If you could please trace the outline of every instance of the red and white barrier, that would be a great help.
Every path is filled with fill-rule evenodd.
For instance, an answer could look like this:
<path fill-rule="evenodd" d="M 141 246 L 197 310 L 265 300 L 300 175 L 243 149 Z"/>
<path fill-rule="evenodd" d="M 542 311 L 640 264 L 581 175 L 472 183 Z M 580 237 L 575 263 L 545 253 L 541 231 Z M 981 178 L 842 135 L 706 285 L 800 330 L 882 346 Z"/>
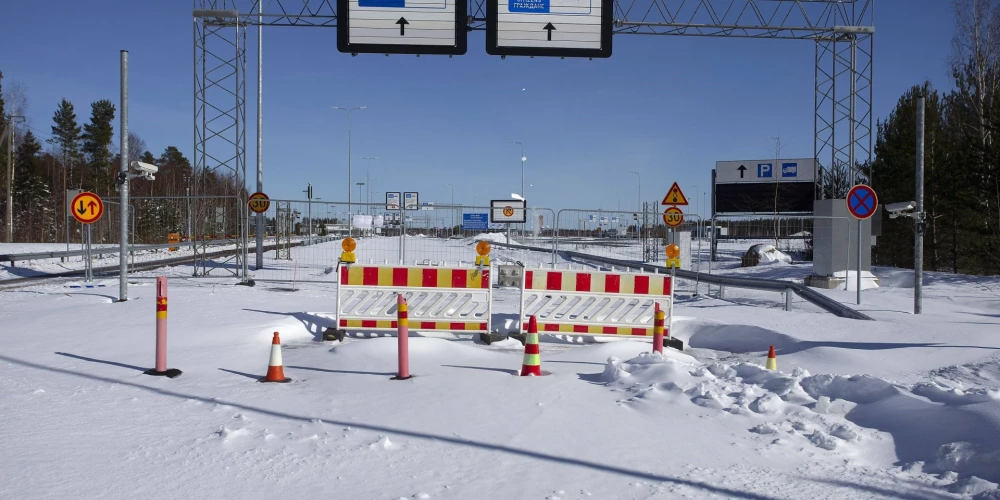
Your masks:
<path fill-rule="evenodd" d="M 526 331 L 529 316 L 536 316 L 540 333 L 582 335 L 653 336 L 655 311 L 658 304 L 665 313 L 665 329 L 668 336 L 672 315 L 673 289 L 671 276 L 657 274 L 535 269 L 525 269 L 523 280 L 520 311 L 522 331 Z"/>
<path fill-rule="evenodd" d="M 489 269 L 465 268 L 445 268 L 414 266 L 377 266 L 354 265 L 341 267 L 338 285 L 336 313 L 339 331 L 394 331 L 398 329 L 397 310 L 397 294 L 402 295 L 408 304 L 409 328 L 418 331 L 438 331 L 458 333 L 486 333 L 490 332 L 492 304 Z"/>

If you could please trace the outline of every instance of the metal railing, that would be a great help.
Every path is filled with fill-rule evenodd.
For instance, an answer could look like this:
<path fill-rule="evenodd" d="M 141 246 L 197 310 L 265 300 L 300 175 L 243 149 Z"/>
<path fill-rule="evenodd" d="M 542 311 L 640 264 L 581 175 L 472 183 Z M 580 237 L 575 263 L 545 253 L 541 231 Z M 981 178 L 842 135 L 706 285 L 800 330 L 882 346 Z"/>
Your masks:
<path fill-rule="evenodd" d="M 720 286 L 720 295 L 724 294 L 724 287 L 730 287 L 784 293 L 785 310 L 790 310 L 792 293 L 830 313 L 843 318 L 863 320 L 872 320 L 874 319 L 841 303 L 803 285 L 788 281 L 757 278 L 736 277 L 705 274 L 691 271 L 671 269 L 655 264 L 611 258 L 567 250 L 559 251 L 566 257 L 580 260 L 597 262 L 627 268 L 637 269 L 664 274 L 673 273 L 682 279 L 697 280 Z M 548 248 L 498 243 L 493 243 L 498 246 L 538 252 L 551 252 Z"/>

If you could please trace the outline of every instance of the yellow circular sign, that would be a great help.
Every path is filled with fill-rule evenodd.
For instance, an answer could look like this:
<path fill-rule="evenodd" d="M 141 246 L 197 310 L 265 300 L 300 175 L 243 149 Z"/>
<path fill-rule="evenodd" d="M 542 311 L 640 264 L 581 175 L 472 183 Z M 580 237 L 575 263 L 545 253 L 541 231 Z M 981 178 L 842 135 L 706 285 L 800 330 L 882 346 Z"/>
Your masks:
<path fill-rule="evenodd" d="M 512 217 L 514 214 L 514 210 L 512 207 L 508 206 L 503 209 L 503 212 L 504 216 L 508 217 Z"/>
<path fill-rule="evenodd" d="M 71 210 L 75 219 L 84 224 L 90 224 L 95 222 L 100 219 L 103 213 L 104 207 L 102 200 L 96 194 L 89 192 L 82 192 L 75 196 L 71 203 Z"/>
<path fill-rule="evenodd" d="M 486 241 L 481 241 L 477 244 L 476 249 L 478 254 L 484 256 L 489 254 L 491 250 L 491 245 Z"/>
<path fill-rule="evenodd" d="M 356 242 L 353 238 L 349 237 L 343 240 L 342 244 L 342 248 L 344 252 L 353 252 L 356 248 Z"/>
<path fill-rule="evenodd" d="M 249 197 L 248 204 L 249 208 L 252 212 L 260 214 L 266 212 L 270 204 L 269 197 L 262 192 L 256 192 Z"/>
<path fill-rule="evenodd" d="M 676 244 L 671 244 L 667 246 L 665 251 L 668 258 L 673 259 L 678 258 L 680 254 L 680 247 Z"/>
<path fill-rule="evenodd" d="M 670 227 L 675 227 L 680 225 L 684 221 L 683 212 L 678 208 L 672 206 L 664 211 L 663 218 L 666 225 Z"/>

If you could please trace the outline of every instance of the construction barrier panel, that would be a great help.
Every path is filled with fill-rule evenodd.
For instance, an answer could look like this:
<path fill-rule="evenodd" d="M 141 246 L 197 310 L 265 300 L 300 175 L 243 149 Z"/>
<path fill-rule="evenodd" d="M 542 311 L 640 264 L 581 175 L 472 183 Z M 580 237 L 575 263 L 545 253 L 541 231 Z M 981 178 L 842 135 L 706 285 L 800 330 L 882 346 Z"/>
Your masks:
<path fill-rule="evenodd" d="M 397 318 L 397 294 L 402 294 L 409 305 L 408 315 L 409 329 L 416 331 L 441 331 L 457 333 L 489 333 L 491 324 L 492 294 L 490 283 L 489 268 L 445 268 L 414 266 L 378 266 L 353 265 L 341 267 L 337 298 L 337 316 L 339 329 L 343 331 L 396 331 L 398 327 Z"/>
<path fill-rule="evenodd" d="M 538 332 L 582 335 L 653 336 L 656 304 L 666 313 L 665 324 L 668 336 L 672 312 L 673 290 L 671 276 L 655 274 L 535 269 L 525 269 L 523 277 L 520 312 L 522 332 L 526 331 L 529 316 L 537 316 Z"/>

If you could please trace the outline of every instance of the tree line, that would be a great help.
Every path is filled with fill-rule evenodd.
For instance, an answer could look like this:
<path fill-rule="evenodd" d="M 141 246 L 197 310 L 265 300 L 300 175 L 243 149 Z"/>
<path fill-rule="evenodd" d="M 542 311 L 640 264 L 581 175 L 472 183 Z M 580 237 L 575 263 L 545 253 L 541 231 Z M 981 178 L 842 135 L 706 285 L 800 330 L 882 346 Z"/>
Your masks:
<path fill-rule="evenodd" d="M 68 216 L 65 196 L 66 190 L 82 190 L 97 193 L 106 203 L 106 216 L 94 226 L 95 242 L 116 242 L 118 188 L 116 184 L 121 156 L 115 140 L 116 106 L 111 100 L 103 99 L 90 103 L 90 120 L 80 125 L 73 102 L 62 99 L 55 108 L 49 132 L 33 127 L 22 118 L 27 107 L 27 92 L 25 87 L 15 84 L 5 89 L 0 71 L 0 133 L 8 127 L 13 135 L 12 166 L 8 164 L 9 141 L 5 140 L 0 145 L 0 189 L 5 190 L 0 202 L 0 213 L 6 214 L 8 170 L 11 174 L 12 237 L 14 242 L 65 242 L 69 231 L 69 241 L 80 242 L 80 225 Z M 231 197 L 237 195 L 236 177 L 202 169 L 196 180 L 191 163 L 176 146 L 169 146 L 157 157 L 148 151 L 145 141 L 137 134 L 128 132 L 129 162 L 136 160 L 157 165 L 159 170 L 154 181 L 132 180 L 129 186 L 136 227 L 135 242 L 163 242 L 169 233 L 186 234 L 190 207 L 187 201 L 180 198 L 193 193 L 203 196 Z M 235 207 L 231 208 L 226 226 L 236 226 Z M 0 217 L 0 234 L 6 234 L 5 217 Z M 175 197 L 179 199 L 147 199 L 143 197 Z M 50 136 L 41 140 L 35 132 Z M 202 212 L 195 203 L 195 212 Z"/>
<path fill-rule="evenodd" d="M 913 86 L 903 94 L 890 114 L 878 122 L 871 181 L 882 203 L 898 202 L 915 200 L 916 130 L 918 96 L 925 99 L 924 184 L 926 227 L 924 239 L 924 269 L 972 274 L 1000 274 L 1000 147 L 994 134 L 1000 129 L 1000 0 L 953 0 L 956 25 L 952 55 L 949 65 L 954 88 L 948 91 L 935 90 L 929 82 Z M 883 229 L 873 253 L 873 262 L 879 265 L 912 268 L 914 264 L 913 245 L 915 220 L 901 217 L 883 221 Z"/>

